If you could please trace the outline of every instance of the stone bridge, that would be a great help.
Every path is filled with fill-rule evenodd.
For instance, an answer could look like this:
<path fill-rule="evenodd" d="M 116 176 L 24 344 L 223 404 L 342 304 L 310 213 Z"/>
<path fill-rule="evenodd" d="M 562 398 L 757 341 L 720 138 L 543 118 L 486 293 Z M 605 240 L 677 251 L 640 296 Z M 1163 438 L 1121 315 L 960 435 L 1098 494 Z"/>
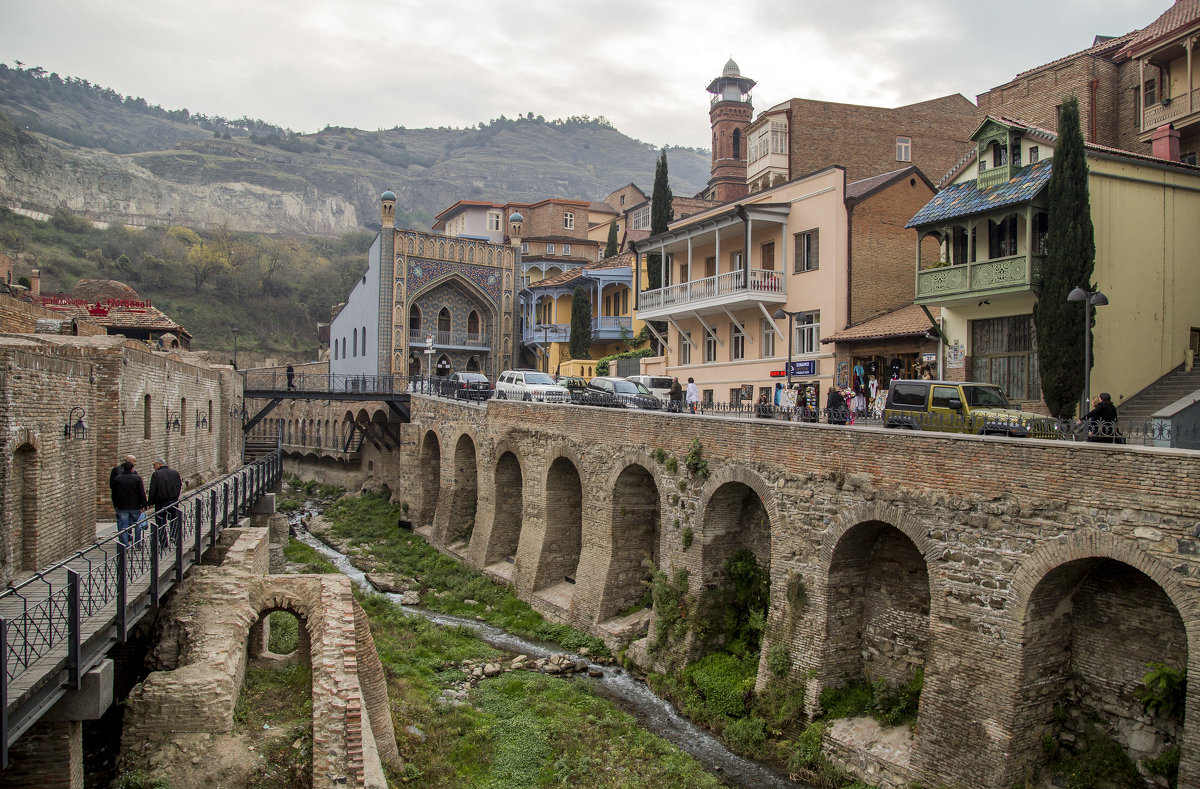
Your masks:
<path fill-rule="evenodd" d="M 878 753 L 838 741 L 837 726 L 826 732 L 826 746 L 853 771 L 883 786 L 1011 787 L 1044 759 L 1042 735 L 1080 731 L 1098 718 L 1136 760 L 1154 757 L 1170 742 L 1181 746 L 1179 786 L 1200 786 L 1200 683 L 1189 684 L 1184 723 L 1147 713 L 1134 694 L 1152 660 L 1200 674 L 1200 454 L 1177 450 L 946 435 L 507 402 L 475 407 L 416 396 L 397 464 L 373 474 L 410 506 L 413 520 L 434 545 L 503 580 L 545 615 L 599 635 L 644 666 L 653 662 L 643 637 L 651 612 L 622 615 L 643 596 L 649 563 L 666 572 L 686 567 L 695 614 L 700 617 L 730 555 L 747 548 L 771 572 L 770 601 L 758 681 L 765 684 L 767 653 L 783 644 L 811 714 L 822 689 L 865 677 L 899 684 L 919 668 L 925 673 L 917 726 L 898 746 Z M 712 646 L 692 637 L 685 657 L 695 658 Z"/>

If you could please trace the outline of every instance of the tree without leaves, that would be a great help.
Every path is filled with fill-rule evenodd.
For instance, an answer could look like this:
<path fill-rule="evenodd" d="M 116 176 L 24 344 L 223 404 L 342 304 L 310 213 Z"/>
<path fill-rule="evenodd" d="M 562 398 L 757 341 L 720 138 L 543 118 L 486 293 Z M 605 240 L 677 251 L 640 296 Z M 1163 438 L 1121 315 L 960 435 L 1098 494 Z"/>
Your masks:
<path fill-rule="evenodd" d="M 610 258 L 618 255 L 618 238 L 616 221 L 614 219 L 610 224 L 605 250 L 605 258 Z"/>
<path fill-rule="evenodd" d="M 1080 367 L 1084 351 L 1084 305 L 1067 301 L 1068 293 L 1078 285 L 1092 291 L 1091 278 L 1094 268 L 1095 246 L 1088 191 L 1088 172 L 1076 98 L 1072 97 L 1062 105 L 1058 143 L 1051 163 L 1052 171 L 1048 186 L 1049 209 L 1048 214 L 1047 255 L 1043 266 L 1042 287 L 1033 315 L 1037 341 L 1038 362 L 1043 397 L 1051 414 L 1059 418 L 1070 418 L 1084 388 Z"/>
<path fill-rule="evenodd" d="M 571 326 L 569 340 L 569 352 L 572 359 L 586 359 L 590 357 L 590 348 L 592 333 L 592 312 L 590 300 L 586 292 L 580 285 L 574 289 L 571 316 Z"/>

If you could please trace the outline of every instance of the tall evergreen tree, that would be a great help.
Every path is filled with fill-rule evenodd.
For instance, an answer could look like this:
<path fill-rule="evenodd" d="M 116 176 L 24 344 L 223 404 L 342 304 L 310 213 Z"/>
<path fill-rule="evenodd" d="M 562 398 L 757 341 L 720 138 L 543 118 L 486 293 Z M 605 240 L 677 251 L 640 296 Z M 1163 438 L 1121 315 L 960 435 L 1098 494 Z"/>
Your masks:
<path fill-rule="evenodd" d="M 656 167 L 656 171 L 651 200 L 651 235 L 655 235 L 666 231 L 673 216 L 672 207 L 673 197 L 669 184 L 667 155 L 665 147 L 661 152 Z M 656 289 L 662 287 L 662 266 L 661 255 L 651 253 L 647 258 L 648 289 Z"/>
<path fill-rule="evenodd" d="M 610 224 L 605 250 L 605 258 L 610 258 L 618 255 L 618 238 L 616 221 L 614 219 Z"/>
<path fill-rule="evenodd" d="M 590 299 L 583 287 L 579 286 L 574 289 L 571 316 L 571 324 L 569 340 L 569 352 L 572 359 L 586 359 L 590 357 L 590 347 L 592 336 L 592 311 Z"/>
<path fill-rule="evenodd" d="M 1067 301 L 1068 294 L 1078 285 L 1092 291 L 1091 278 L 1094 268 L 1095 246 L 1088 190 L 1088 173 L 1077 99 L 1073 97 L 1062 104 L 1058 141 L 1051 164 L 1052 172 L 1048 185 L 1049 210 L 1048 217 L 1047 254 L 1043 268 L 1041 291 L 1033 314 L 1037 340 L 1038 363 L 1043 397 L 1051 414 L 1059 418 L 1071 417 L 1083 389 L 1083 372 L 1085 305 Z M 1092 359 L 1085 361 L 1090 371 Z"/>

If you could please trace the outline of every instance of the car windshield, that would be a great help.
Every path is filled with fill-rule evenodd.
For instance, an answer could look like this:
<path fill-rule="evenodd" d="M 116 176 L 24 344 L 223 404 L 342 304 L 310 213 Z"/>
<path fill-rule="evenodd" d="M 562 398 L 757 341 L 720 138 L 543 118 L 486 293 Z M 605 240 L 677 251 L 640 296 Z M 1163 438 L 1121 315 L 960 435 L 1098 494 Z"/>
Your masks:
<path fill-rule="evenodd" d="M 524 379 L 526 384 L 539 385 L 554 385 L 555 383 L 551 376 L 545 373 L 537 372 L 530 372 L 525 374 Z"/>
<path fill-rule="evenodd" d="M 1012 408 L 1000 388 L 992 385 L 964 385 L 962 388 L 968 404 L 972 407 L 997 408 Z"/>
<path fill-rule="evenodd" d="M 636 395 L 648 395 L 651 393 L 641 384 L 636 382 L 625 380 L 617 380 L 613 382 L 614 386 L 614 391 L 619 394 Z"/>
<path fill-rule="evenodd" d="M 466 372 L 456 373 L 458 380 L 472 382 L 487 381 L 487 377 L 480 373 Z"/>

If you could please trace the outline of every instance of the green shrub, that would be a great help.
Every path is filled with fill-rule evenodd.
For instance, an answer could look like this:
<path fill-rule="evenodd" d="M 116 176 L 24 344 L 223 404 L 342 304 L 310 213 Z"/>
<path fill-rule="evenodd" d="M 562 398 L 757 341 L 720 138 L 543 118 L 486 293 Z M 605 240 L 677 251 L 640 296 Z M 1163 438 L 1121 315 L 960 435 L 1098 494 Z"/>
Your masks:
<path fill-rule="evenodd" d="M 1051 770 L 1064 779 L 1067 789 L 1093 789 L 1101 786 L 1113 789 L 1143 789 L 1145 784 L 1135 764 L 1121 745 L 1110 736 L 1089 727 L 1086 737 L 1075 743 L 1076 750 L 1075 754 L 1065 754 L 1058 761 L 1051 764 Z"/>
<path fill-rule="evenodd" d="M 689 446 L 689 450 L 684 459 L 684 463 L 690 474 L 700 477 L 702 479 L 707 479 L 710 474 L 707 462 L 702 456 L 703 452 L 701 442 L 697 439 L 693 439 Z"/>
<path fill-rule="evenodd" d="M 691 527 L 685 527 L 682 533 L 682 546 L 685 550 L 689 549 L 693 542 L 694 538 L 694 533 Z"/>
<path fill-rule="evenodd" d="M 1182 722 L 1186 704 L 1187 678 L 1185 669 L 1178 669 L 1163 663 L 1152 662 L 1147 665 L 1150 670 L 1142 679 L 1142 687 L 1135 690 L 1135 695 L 1150 713 Z"/>
<path fill-rule="evenodd" d="M 268 648 L 270 652 L 281 655 L 289 654 L 297 649 L 299 638 L 299 623 L 296 616 L 286 611 L 272 611 L 268 618 L 269 625 Z"/>
<path fill-rule="evenodd" d="M 662 650 L 670 640 L 679 640 L 686 634 L 688 625 L 688 572 L 686 568 L 676 568 L 669 577 L 661 571 L 655 569 L 651 582 L 653 605 L 655 613 L 654 636 L 651 646 L 652 651 Z"/>
<path fill-rule="evenodd" d="M 734 752 L 747 756 L 757 757 L 762 755 L 766 741 L 766 723 L 760 718 L 749 716 L 732 721 L 724 729 L 724 740 Z"/>
<path fill-rule="evenodd" d="M 678 462 L 677 458 L 673 455 L 666 457 L 665 465 L 666 469 L 671 473 L 675 473 L 678 468 Z"/>
<path fill-rule="evenodd" d="M 706 710 L 713 716 L 739 717 L 747 713 L 746 701 L 753 689 L 757 668 L 757 656 L 736 657 L 726 652 L 715 652 L 688 666 L 684 672 L 685 681 L 694 686 L 703 698 Z"/>
<path fill-rule="evenodd" d="M 786 676 L 791 667 L 791 660 L 789 651 L 786 644 L 779 643 L 772 646 L 768 652 L 767 663 L 768 669 L 774 677 L 781 679 Z"/>
<path fill-rule="evenodd" d="M 1178 746 L 1167 748 L 1158 756 L 1153 759 L 1142 761 L 1143 766 L 1153 775 L 1160 776 L 1167 778 L 1171 789 L 1177 787 L 1180 756 L 1180 750 Z"/>
<path fill-rule="evenodd" d="M 917 716 L 920 694 L 923 687 L 923 671 L 917 669 L 906 683 L 896 688 L 889 688 L 881 678 L 871 683 L 861 679 L 851 680 L 841 687 L 824 689 L 820 696 L 820 703 L 825 717 L 831 719 L 871 715 L 883 725 L 892 726 L 914 723 Z"/>
<path fill-rule="evenodd" d="M 821 752 L 822 739 L 826 723 L 820 721 L 809 724 L 797 739 L 794 749 L 788 759 L 787 766 L 790 771 L 809 770 L 816 768 L 822 759 Z"/>

